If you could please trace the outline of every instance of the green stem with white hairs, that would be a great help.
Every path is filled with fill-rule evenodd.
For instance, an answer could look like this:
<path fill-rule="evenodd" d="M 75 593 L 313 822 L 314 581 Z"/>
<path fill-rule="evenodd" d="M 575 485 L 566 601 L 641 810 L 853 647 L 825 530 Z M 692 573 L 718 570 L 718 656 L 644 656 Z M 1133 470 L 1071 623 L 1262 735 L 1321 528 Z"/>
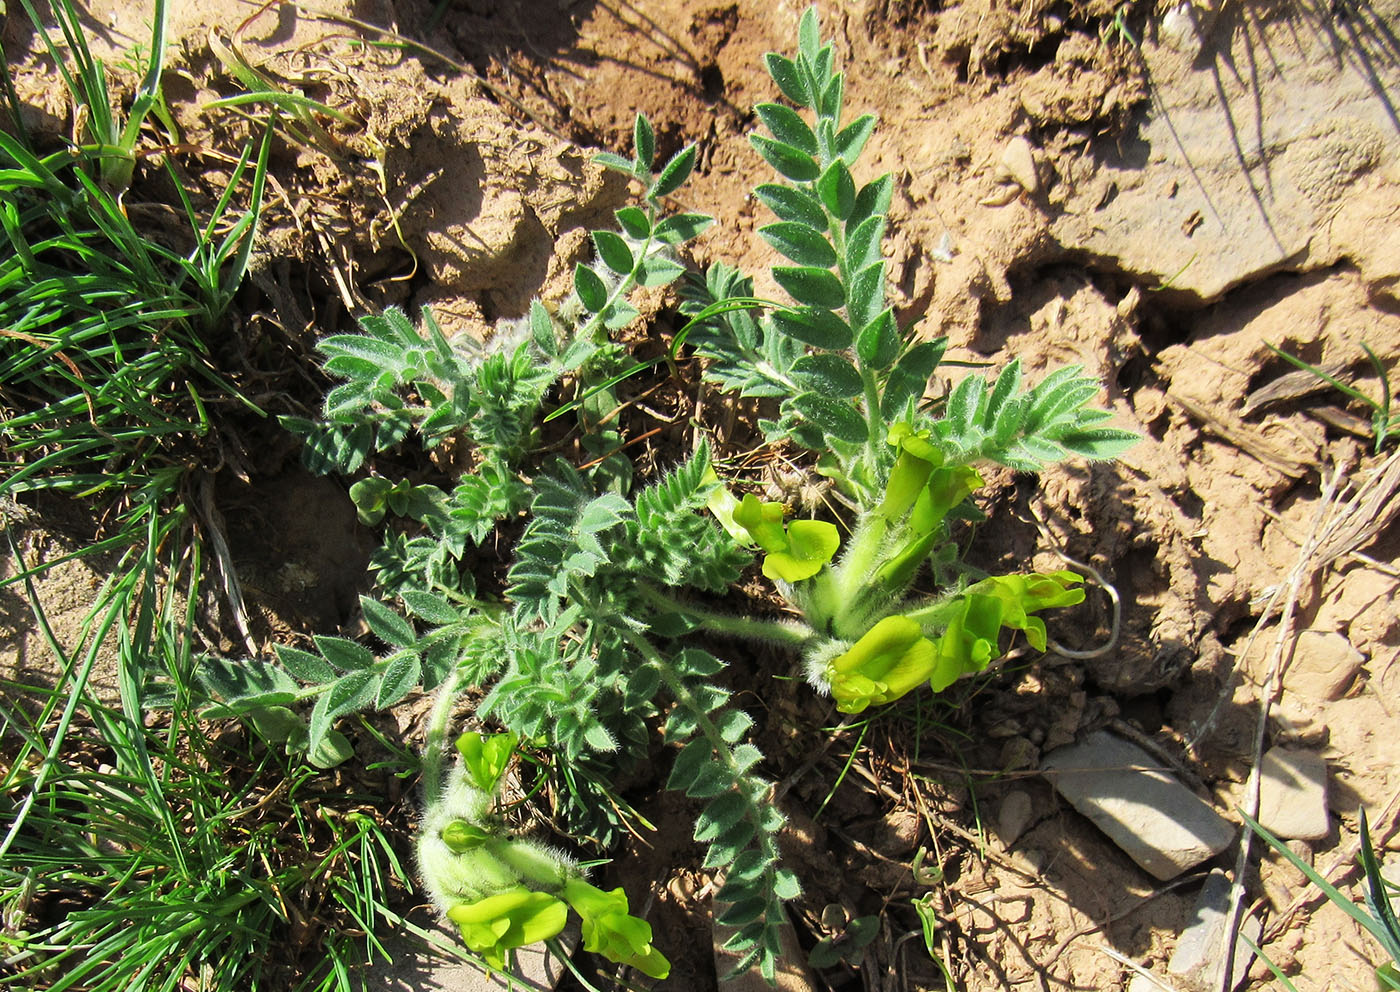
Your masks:
<path fill-rule="evenodd" d="M 435 696 L 426 733 L 421 765 L 424 799 L 427 806 L 432 806 L 441 798 L 442 794 L 447 748 L 447 739 L 460 684 L 459 672 L 454 668 L 439 687 Z"/>
<path fill-rule="evenodd" d="M 676 600 L 665 594 L 647 586 L 638 586 L 638 591 L 655 606 L 700 622 L 708 632 L 784 645 L 800 649 L 817 634 L 809 625 L 795 621 L 767 621 L 716 612 Z"/>

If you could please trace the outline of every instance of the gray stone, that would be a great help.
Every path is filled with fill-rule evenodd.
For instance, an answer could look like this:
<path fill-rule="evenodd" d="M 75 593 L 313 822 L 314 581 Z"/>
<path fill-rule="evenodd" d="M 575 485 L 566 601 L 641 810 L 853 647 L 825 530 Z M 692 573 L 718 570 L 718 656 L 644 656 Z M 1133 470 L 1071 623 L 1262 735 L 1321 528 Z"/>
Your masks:
<path fill-rule="evenodd" d="M 1169 974 L 1183 978 L 1193 987 L 1203 991 L 1220 989 L 1224 965 L 1225 936 L 1231 883 L 1225 873 L 1217 869 L 1208 875 L 1200 893 L 1190 922 L 1180 936 L 1168 966 Z M 1247 916 L 1242 920 L 1234 951 L 1230 988 L 1237 988 L 1246 977 L 1254 956 L 1243 938 L 1258 943 L 1262 927 L 1258 916 Z"/>
<path fill-rule="evenodd" d="M 1284 839 L 1317 840 L 1328 836 L 1330 829 L 1327 801 L 1327 768 L 1325 760 L 1316 752 L 1275 747 L 1265 754 L 1260 765 L 1260 797 L 1259 822 L 1272 833 Z"/>
<path fill-rule="evenodd" d="M 1014 789 L 1003 798 L 998 808 L 996 835 L 1005 849 L 1009 849 L 1022 834 L 1030 822 L 1033 812 L 1032 798 L 1024 790 Z"/>
<path fill-rule="evenodd" d="M 372 992 L 496 992 L 508 988 L 547 992 L 554 989 L 567 969 L 542 943 L 521 948 L 515 952 L 518 967 L 509 978 L 496 973 L 490 976 L 474 962 L 451 956 L 451 950 L 462 946 L 455 927 L 445 921 L 428 930 L 444 950 L 435 950 L 421 937 L 400 931 L 390 933 L 384 941 L 393 963 L 377 962 L 363 973 L 366 989 Z M 558 939 L 569 949 L 576 947 L 580 936 L 577 921 L 572 919 Z"/>
<path fill-rule="evenodd" d="M 1098 731 L 1079 743 L 1052 752 L 1043 762 L 1042 769 L 1059 793 L 1147 871 L 1162 881 L 1170 879 L 1224 850 L 1234 839 L 1235 828 L 1171 775 L 1160 769 L 1160 762 L 1142 749 L 1106 731 Z"/>
<path fill-rule="evenodd" d="M 1159 980 L 1154 976 L 1145 975 L 1140 973 L 1134 973 L 1127 986 L 1127 992 L 1178 992 L 1175 988 L 1164 979 Z"/>
<path fill-rule="evenodd" d="M 1334 701 L 1343 697 L 1365 663 L 1365 657 L 1340 633 L 1318 630 L 1306 630 L 1298 635 L 1283 682 L 1284 689 L 1312 701 Z"/>
<path fill-rule="evenodd" d="M 1141 47 L 1154 98 L 1140 110 L 1132 141 L 1104 138 L 1093 149 L 1103 166 L 1098 175 L 1070 190 L 1066 210 L 1054 221 L 1053 232 L 1064 248 L 1110 259 L 1126 271 L 1203 300 L 1213 300 L 1232 287 L 1281 268 L 1301 271 L 1331 265 L 1340 257 L 1352 259 L 1369 285 L 1387 284 L 1395 275 L 1395 240 L 1384 217 L 1393 216 L 1395 193 L 1377 187 L 1374 176 L 1397 151 L 1397 134 L 1389 101 L 1376 95 L 1394 90 L 1400 78 L 1393 62 L 1376 71 L 1366 61 L 1337 58 L 1326 6 L 1256 23 L 1259 35 L 1237 30 L 1231 17 L 1183 3 L 1164 13 L 1158 44 L 1148 40 Z M 1242 64 L 1258 71 L 1236 72 Z"/>

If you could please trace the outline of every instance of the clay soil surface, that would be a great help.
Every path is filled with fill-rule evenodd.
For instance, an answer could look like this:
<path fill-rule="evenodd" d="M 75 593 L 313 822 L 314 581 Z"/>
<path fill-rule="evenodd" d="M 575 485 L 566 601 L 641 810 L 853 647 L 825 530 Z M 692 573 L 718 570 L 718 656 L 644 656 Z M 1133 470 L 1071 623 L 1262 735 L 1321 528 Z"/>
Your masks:
<path fill-rule="evenodd" d="M 1115 464 L 1072 463 L 1039 476 L 992 472 L 970 556 L 988 571 L 1065 567 L 1060 554 L 1094 567 L 1122 598 L 1121 626 L 1112 649 L 1094 654 L 1114 625 L 1104 594 L 1050 622 L 1067 655 L 1025 653 L 921 712 L 838 732 L 828 702 L 776 679 L 755 694 L 753 712 L 787 818 L 786 853 L 807 891 L 791 907 L 799 958 L 832 927 L 831 905 L 883 921 L 862 965 L 789 976 L 793 988 L 904 989 L 964 989 L 1111 989 L 1129 985 L 1128 959 L 1179 989 L 1191 982 L 1166 970 L 1208 867 L 1235 868 L 1235 849 L 1170 883 L 1150 877 L 1037 775 L 1043 755 L 1103 727 L 1137 740 L 1233 824 L 1262 745 L 1309 750 L 1327 762 L 1329 833 L 1290 845 L 1354 896 L 1358 807 L 1367 808 L 1379 846 L 1390 849 L 1400 807 L 1400 627 L 1394 499 L 1365 511 L 1377 524 L 1324 560 L 1305 556 L 1328 478 L 1359 485 L 1378 464 L 1362 408 L 1292 372 L 1267 346 L 1287 348 L 1378 395 L 1362 342 L 1393 370 L 1400 361 L 1400 3 L 1225 0 L 1203 9 L 1091 0 L 971 0 L 830 2 L 820 12 L 847 71 L 847 107 L 880 115 L 862 175 L 892 172 L 898 185 L 885 249 L 901 320 L 950 339 L 950 358 L 997 367 L 1018 356 L 1031 377 L 1075 363 L 1108 384 L 1103 402 L 1144 439 Z M 239 90 L 210 39 L 355 120 L 332 128 L 336 154 L 280 140 L 254 270 L 229 326 L 244 360 L 268 376 L 267 409 L 309 416 L 319 398 L 313 343 L 371 309 L 430 305 L 449 332 L 487 337 L 495 320 L 522 314 L 533 296 L 560 299 L 593 227 L 607 226 L 629 191 L 590 162 L 596 150 L 627 151 L 638 111 L 656 123 L 661 155 L 698 141 L 701 160 L 683 205 L 719 218 L 693 252 L 698 266 L 720 258 L 762 277 L 773 257 L 753 230 L 770 219 L 748 192 L 768 174 L 747 141 L 753 103 L 774 98 L 761 54 L 794 47 L 801 6 L 788 0 L 329 0 L 316 4 L 191 0 L 173 5 L 168 96 L 191 153 L 181 164 L 214 196 L 252 125 L 203 105 Z M 343 479 L 307 476 L 292 439 L 243 423 L 229 429 L 230 460 L 213 483 L 248 602 L 254 645 L 354 629 L 372 535 L 357 526 Z M 677 799 L 660 794 L 669 755 L 658 753 L 656 779 L 628 786 L 660 830 L 619 850 L 607 876 L 653 906 L 658 944 L 679 963 L 669 989 L 714 989 L 707 878 Z M 1381 949 L 1259 842 L 1244 880 L 1267 954 L 1303 990 L 1371 988 Z M 688 447 L 697 389 L 687 388 L 628 427 L 666 430 L 635 450 L 643 464 L 662 464 Z M 32 57 L 15 80 L 33 128 L 64 134 L 70 117 L 50 62 Z M 80 620 L 100 568 L 72 562 L 39 585 L 59 632 Z M 98 45 L 119 53 L 146 37 L 144 5 L 94 0 L 86 9 Z M 44 651 L 12 596 L 0 611 L 8 676 L 41 677 Z M 38 512 L 22 538 L 32 564 L 67 548 L 67 519 Z M 780 660 L 720 645 L 749 686 L 780 671 Z M 674 325 L 674 298 L 657 296 L 643 337 L 662 342 Z M 1293 651 L 1297 633 L 1336 634 L 1341 653 Z M 913 902 L 928 899 L 939 922 L 930 959 Z M 34 44 L 13 8 L 3 35 L 7 53 Z M 1283 639 L 1273 594 L 1299 577 Z M 398 730 L 416 742 L 419 714 L 404 711 Z M 433 987 L 429 973 L 384 988 Z M 1256 961 L 1248 987 L 1273 981 Z"/>

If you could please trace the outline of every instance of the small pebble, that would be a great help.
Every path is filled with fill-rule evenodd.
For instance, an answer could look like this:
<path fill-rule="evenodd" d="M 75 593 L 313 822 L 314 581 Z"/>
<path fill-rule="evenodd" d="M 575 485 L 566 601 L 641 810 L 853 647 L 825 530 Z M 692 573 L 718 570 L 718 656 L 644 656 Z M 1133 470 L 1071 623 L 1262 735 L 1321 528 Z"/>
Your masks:
<path fill-rule="evenodd" d="M 1003 798 L 998 808 L 997 835 L 1005 849 L 1009 849 L 1023 833 L 1029 824 L 1033 814 L 1033 804 L 1030 795 L 1023 790 L 1013 789 Z"/>
<path fill-rule="evenodd" d="M 1040 184 L 1032 147 L 1030 143 L 1025 137 L 1017 136 L 1010 139 L 1004 149 L 1001 158 L 1001 164 L 1010 178 L 1014 179 L 1027 192 L 1034 193 L 1039 189 Z"/>
<path fill-rule="evenodd" d="M 1327 768 L 1325 760 L 1315 751 L 1275 747 L 1265 754 L 1260 764 L 1260 795 L 1259 822 L 1268 830 L 1283 839 L 1317 840 L 1328 836 L 1330 829 L 1327 800 Z"/>
<path fill-rule="evenodd" d="M 1284 690 L 1315 701 L 1334 701 L 1343 697 L 1364 665 L 1365 658 L 1342 634 L 1330 631 L 1306 630 L 1298 635 L 1283 681 Z"/>

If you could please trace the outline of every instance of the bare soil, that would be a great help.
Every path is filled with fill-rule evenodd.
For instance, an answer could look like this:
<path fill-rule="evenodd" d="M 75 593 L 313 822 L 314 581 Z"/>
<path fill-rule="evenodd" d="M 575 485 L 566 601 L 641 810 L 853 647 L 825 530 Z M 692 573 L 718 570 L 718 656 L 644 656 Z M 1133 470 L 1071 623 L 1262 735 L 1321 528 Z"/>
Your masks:
<path fill-rule="evenodd" d="M 807 890 L 791 909 L 799 944 L 814 944 L 828 903 L 886 921 L 863 966 L 790 979 L 841 988 L 942 988 L 943 978 L 925 951 L 912 901 L 931 891 L 941 922 L 935 945 L 959 988 L 1125 988 L 1131 975 L 1110 950 L 1161 976 L 1198 891 L 1199 876 L 1163 886 L 1146 875 L 1034 773 L 1043 753 L 1105 725 L 1141 739 L 1220 813 L 1238 822 L 1271 670 L 1275 621 L 1250 640 L 1267 599 L 1293 572 L 1334 465 L 1357 481 L 1374 464 L 1367 425 L 1336 391 L 1269 387 L 1291 371 L 1268 344 L 1341 369 L 1374 393 L 1361 343 L 1394 369 L 1400 361 L 1400 22 L 1396 0 L 1339 4 L 1222 0 L 1213 8 L 1140 11 L 1103 0 L 826 3 L 822 20 L 848 70 L 847 106 L 881 118 L 862 168 L 898 180 L 887 251 L 901 319 L 950 338 L 952 358 L 998 364 L 1018 356 L 1032 375 L 1072 362 L 1107 382 L 1106 404 L 1145 439 L 1119 462 L 992 478 L 972 554 L 984 568 L 1062 567 L 1061 552 L 1100 571 L 1123 599 L 1122 629 L 1115 648 L 1092 659 L 1023 655 L 923 712 L 923 722 L 880 721 L 858 743 L 811 694 L 774 680 L 752 702 L 790 827 L 785 844 Z M 773 98 L 760 56 L 793 46 L 800 4 L 743 0 L 458 0 L 328 0 L 320 6 L 196 0 L 174 6 L 171 106 L 186 138 L 180 167 L 216 196 L 250 126 L 202 105 L 238 90 L 210 38 L 276 78 L 352 115 L 325 150 L 279 141 L 257 264 L 234 328 L 249 363 L 269 377 L 268 409 L 305 415 L 319 397 L 311 345 L 372 307 L 429 305 L 450 332 L 486 336 L 494 319 L 522 314 L 532 296 L 561 297 L 591 228 L 605 225 L 628 191 L 589 161 L 592 150 L 626 150 L 636 112 L 656 123 L 662 155 L 695 140 L 702 154 L 684 205 L 719 218 L 694 253 L 763 273 L 772 256 L 752 230 L 766 220 L 749 191 L 767 169 L 746 143 L 753 102 Z M 1400 529 L 1386 527 L 1303 582 L 1292 627 L 1342 634 L 1363 660 L 1337 683 L 1299 663 L 1267 722 L 1266 743 L 1311 748 L 1328 761 L 1332 831 L 1325 839 L 1289 845 L 1359 899 L 1350 862 L 1361 804 L 1389 852 L 1400 807 L 1400 734 L 1396 734 Z M 343 480 L 313 480 L 296 467 L 296 447 L 262 432 L 237 434 L 216 494 L 248 596 L 256 647 L 316 631 L 352 630 L 371 536 L 356 526 Z M 620 851 L 610 871 L 639 902 L 654 893 L 659 945 L 679 963 L 669 988 L 713 989 L 707 878 L 678 801 L 644 782 L 631 795 L 660 831 Z M 1267 853 L 1247 881 L 1270 957 L 1303 989 L 1370 988 L 1381 950 L 1287 865 Z M 34 57 L 15 80 L 34 126 L 62 134 L 72 125 L 51 64 Z M 51 570 L 38 585 L 62 638 L 74 631 L 97 577 L 89 565 Z M 5 675 L 35 677 L 45 648 L 28 629 L 24 603 L 0 597 Z M 102 45 L 119 54 L 146 37 L 141 6 L 95 1 L 87 10 Z M 1104 596 L 1053 622 L 1060 643 L 1083 652 L 1104 641 L 1111 623 Z M 26 557 L 59 553 L 66 525 L 43 515 L 27 524 Z M 785 661 L 721 646 L 739 671 L 777 674 Z M 685 441 L 686 410 L 644 457 L 663 460 Z M 4 31 L 7 52 L 33 42 L 13 12 Z M 1008 838 L 1007 817 L 1029 797 L 1031 813 Z M 1020 137 L 1032 170 L 1006 150 Z M 1256 962 L 1250 988 L 1272 981 Z M 662 333 L 670 300 L 654 300 Z"/>

